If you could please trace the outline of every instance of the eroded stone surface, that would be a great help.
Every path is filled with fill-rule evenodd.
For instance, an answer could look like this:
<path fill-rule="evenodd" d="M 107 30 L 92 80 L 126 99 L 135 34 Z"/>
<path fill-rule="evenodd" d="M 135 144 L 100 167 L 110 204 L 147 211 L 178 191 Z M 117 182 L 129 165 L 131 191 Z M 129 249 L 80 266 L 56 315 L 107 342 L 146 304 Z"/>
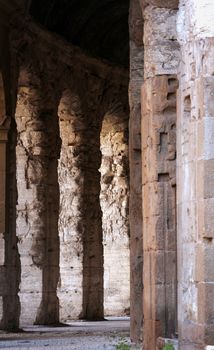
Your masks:
<path fill-rule="evenodd" d="M 21 305 L 21 313 L 20 320 L 21 324 L 41 324 L 58 322 L 58 300 L 56 294 L 56 287 L 59 276 L 59 250 L 58 227 L 58 208 L 59 194 L 57 172 L 57 166 L 60 143 L 56 115 L 56 103 L 50 104 L 49 96 L 45 90 L 41 90 L 41 83 L 35 73 L 29 69 L 22 72 L 20 77 L 16 113 L 16 118 L 18 135 L 17 150 L 17 183 L 18 191 L 17 218 L 16 222 L 19 252 L 21 260 L 21 279 L 19 296 Z M 29 313 L 29 304 L 32 308 Z"/>
<path fill-rule="evenodd" d="M 128 177 L 128 116 L 119 111 L 114 114 L 106 115 L 103 121 L 101 133 L 101 145 L 102 161 L 100 169 L 101 175 L 101 190 L 100 197 L 102 213 L 103 242 L 104 248 L 104 310 L 106 316 L 111 315 L 116 316 L 129 314 L 130 304 L 130 283 L 129 272 L 130 268 L 129 257 L 129 234 L 128 211 L 128 196 L 129 192 Z"/>
<path fill-rule="evenodd" d="M 82 307 L 83 297 L 82 293 L 83 273 L 83 234 L 84 226 L 83 203 L 83 196 L 84 176 L 83 172 L 85 148 L 84 149 L 83 138 L 84 125 L 80 102 L 77 96 L 73 95 L 69 90 L 64 91 L 60 102 L 58 111 L 60 130 L 60 136 L 62 141 L 61 152 L 58 168 L 59 179 L 60 197 L 59 231 L 60 241 L 60 278 L 58 284 L 58 294 L 60 306 L 60 320 L 64 322 L 74 319 L 79 318 L 82 312 Z"/>

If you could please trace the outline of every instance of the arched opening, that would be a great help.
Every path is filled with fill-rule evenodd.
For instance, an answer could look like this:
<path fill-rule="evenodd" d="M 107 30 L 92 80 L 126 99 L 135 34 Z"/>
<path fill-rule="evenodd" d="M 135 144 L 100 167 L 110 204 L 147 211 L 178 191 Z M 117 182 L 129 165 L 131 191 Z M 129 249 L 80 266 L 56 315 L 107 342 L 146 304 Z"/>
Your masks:
<path fill-rule="evenodd" d="M 130 311 L 130 274 L 129 233 L 128 210 L 129 184 L 128 149 L 128 115 L 123 112 L 112 112 L 108 113 L 104 116 L 100 138 L 102 160 L 100 168 L 101 178 L 101 187 L 100 200 L 102 212 L 103 243 L 104 253 L 104 312 L 105 316 L 120 316 L 129 315 Z"/>

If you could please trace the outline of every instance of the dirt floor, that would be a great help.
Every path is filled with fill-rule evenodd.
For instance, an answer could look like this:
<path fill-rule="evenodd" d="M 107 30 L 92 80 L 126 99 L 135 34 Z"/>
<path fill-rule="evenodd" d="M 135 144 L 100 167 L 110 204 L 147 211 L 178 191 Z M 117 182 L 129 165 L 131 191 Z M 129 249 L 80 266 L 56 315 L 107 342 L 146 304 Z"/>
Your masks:
<path fill-rule="evenodd" d="M 38 350 L 42 349 L 61 350 L 99 350 L 106 349 L 104 350 L 127 349 L 137 349 L 137 347 L 133 345 L 131 346 L 129 338 L 129 318 L 109 318 L 105 321 L 99 322 L 87 322 L 83 321 L 73 322 L 61 327 L 47 327 L 42 326 L 24 327 L 23 332 L 17 333 L 10 333 L 0 332 L 0 349 L 15 350 Z"/>

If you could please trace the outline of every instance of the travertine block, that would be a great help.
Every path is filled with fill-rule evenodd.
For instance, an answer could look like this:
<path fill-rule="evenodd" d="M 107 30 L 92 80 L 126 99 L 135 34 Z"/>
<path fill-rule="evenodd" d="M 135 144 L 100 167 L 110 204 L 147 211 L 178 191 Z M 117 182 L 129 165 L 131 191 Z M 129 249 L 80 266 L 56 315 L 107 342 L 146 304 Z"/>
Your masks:
<path fill-rule="evenodd" d="M 144 43 L 145 47 L 144 64 L 145 62 L 144 70 L 146 78 L 150 77 L 154 77 L 155 75 L 172 74 L 176 74 L 178 66 L 179 58 L 179 45 L 176 39 L 177 36 L 176 31 L 176 19 L 177 11 L 172 9 L 155 7 L 151 5 L 146 7 L 144 11 Z"/>
<path fill-rule="evenodd" d="M 204 243 L 198 243 L 196 247 L 196 273 L 195 278 L 196 282 L 211 282 L 214 280 L 213 261 L 214 247 L 212 243 L 208 241 L 204 241 Z"/>
<path fill-rule="evenodd" d="M 200 282 L 198 285 L 198 321 L 199 323 L 208 325 L 212 323 L 214 311 L 214 306 L 213 302 L 214 296 L 214 286 L 213 282 Z"/>
<path fill-rule="evenodd" d="M 210 198 L 198 201 L 198 207 L 199 205 L 198 212 L 198 223 L 199 237 L 207 238 L 210 239 L 214 238 L 214 217 L 213 219 L 214 211 L 214 198 Z"/>

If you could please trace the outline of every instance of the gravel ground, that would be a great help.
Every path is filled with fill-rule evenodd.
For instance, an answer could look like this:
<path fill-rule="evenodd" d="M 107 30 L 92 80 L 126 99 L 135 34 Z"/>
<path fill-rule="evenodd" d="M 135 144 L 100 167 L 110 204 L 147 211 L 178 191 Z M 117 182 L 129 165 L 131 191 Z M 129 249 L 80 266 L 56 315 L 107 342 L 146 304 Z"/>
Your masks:
<path fill-rule="evenodd" d="M 0 349 L 11 350 L 37 350 L 41 349 L 60 350 L 115 350 L 117 344 L 124 343 L 130 344 L 129 335 L 129 319 L 125 318 L 121 319 L 109 318 L 108 320 L 101 322 L 73 322 L 68 325 L 59 327 L 46 327 L 42 326 L 24 327 L 23 332 L 17 333 L 10 333 L 0 332 Z M 132 349 L 137 349 L 136 347 L 132 346 Z"/>

